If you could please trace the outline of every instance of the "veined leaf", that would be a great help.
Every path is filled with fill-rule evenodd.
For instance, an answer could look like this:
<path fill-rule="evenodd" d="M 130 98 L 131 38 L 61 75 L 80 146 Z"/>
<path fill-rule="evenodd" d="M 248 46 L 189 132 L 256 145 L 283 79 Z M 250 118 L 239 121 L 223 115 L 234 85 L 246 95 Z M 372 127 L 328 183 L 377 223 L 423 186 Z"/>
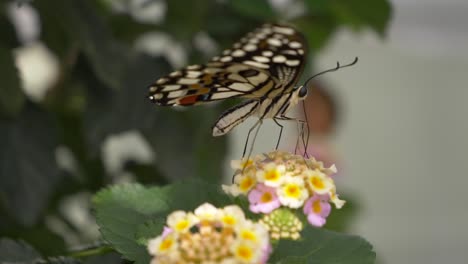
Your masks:
<path fill-rule="evenodd" d="M 149 263 L 150 257 L 144 244 L 149 238 L 157 236 L 165 222 L 167 214 L 176 210 L 192 210 L 205 202 L 209 202 L 217 206 L 223 206 L 229 204 L 230 200 L 226 195 L 222 194 L 220 188 L 215 185 L 208 184 L 195 180 L 189 180 L 170 185 L 163 188 L 157 187 L 146 188 L 138 184 L 117 185 L 103 190 L 96 194 L 93 200 L 98 225 L 105 240 L 127 259 L 140 263 Z"/>
<path fill-rule="evenodd" d="M 276 246 L 272 255 L 269 260 L 269 263 L 284 264 L 288 264 L 292 263 L 299 264 L 325 264 L 329 263 L 352 264 L 370 264 L 374 263 L 376 255 L 371 246 L 365 239 L 356 236 L 338 233 L 321 229 L 313 228 L 308 225 L 302 233 L 302 238 L 298 241 L 282 240 Z"/>

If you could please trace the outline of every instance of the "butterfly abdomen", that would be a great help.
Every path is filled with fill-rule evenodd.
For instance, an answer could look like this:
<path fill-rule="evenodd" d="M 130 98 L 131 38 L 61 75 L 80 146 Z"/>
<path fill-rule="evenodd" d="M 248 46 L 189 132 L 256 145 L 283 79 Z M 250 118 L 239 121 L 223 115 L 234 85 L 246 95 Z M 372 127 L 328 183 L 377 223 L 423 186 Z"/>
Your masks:
<path fill-rule="evenodd" d="M 251 99 L 253 100 L 248 100 L 225 111 L 215 123 L 212 129 L 213 136 L 220 136 L 226 134 L 236 126 L 241 123 L 250 116 L 257 112 L 260 104 L 260 100 Z"/>

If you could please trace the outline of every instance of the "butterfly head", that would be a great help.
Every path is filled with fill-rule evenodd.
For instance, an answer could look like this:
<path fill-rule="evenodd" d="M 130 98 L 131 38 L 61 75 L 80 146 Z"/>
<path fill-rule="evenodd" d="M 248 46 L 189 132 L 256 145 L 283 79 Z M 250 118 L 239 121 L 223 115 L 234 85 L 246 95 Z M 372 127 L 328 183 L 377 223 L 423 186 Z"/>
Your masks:
<path fill-rule="evenodd" d="M 304 84 L 304 86 L 301 86 L 295 87 L 291 94 L 290 103 L 291 106 L 296 105 L 299 101 L 304 100 L 307 96 L 308 90 L 307 92 L 307 88 Z"/>
<path fill-rule="evenodd" d="M 308 91 L 307 86 L 304 85 L 297 88 L 297 91 L 298 89 L 297 94 L 298 98 L 301 100 L 305 99 L 308 93 Z"/>

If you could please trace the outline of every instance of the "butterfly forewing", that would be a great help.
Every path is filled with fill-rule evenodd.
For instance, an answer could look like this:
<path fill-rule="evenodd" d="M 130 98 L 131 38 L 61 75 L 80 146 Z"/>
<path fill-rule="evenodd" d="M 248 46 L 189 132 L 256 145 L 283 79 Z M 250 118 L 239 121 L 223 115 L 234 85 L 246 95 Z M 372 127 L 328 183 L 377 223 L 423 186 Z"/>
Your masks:
<path fill-rule="evenodd" d="M 273 24 L 266 24 L 249 33 L 238 42 L 234 44 L 232 48 L 224 51 L 222 56 L 215 57 L 212 61 L 240 63 L 244 65 L 248 65 L 258 70 L 262 70 L 277 82 L 278 86 L 272 87 L 275 89 L 292 89 L 297 81 L 304 67 L 306 55 L 306 45 L 304 37 L 293 28 L 281 25 Z M 265 89 L 260 82 L 256 82 L 257 86 L 250 92 L 255 94 L 259 97 L 265 96 L 274 97 L 279 93 L 277 91 Z"/>
<path fill-rule="evenodd" d="M 160 79 L 150 86 L 150 99 L 158 105 L 190 105 L 219 100 L 232 97 L 256 98 L 267 97 L 274 97 L 282 93 L 291 91 L 298 79 L 305 62 L 306 45 L 303 36 L 291 27 L 273 24 L 265 24 L 245 36 L 230 49 L 225 50 L 221 56 L 214 57 L 210 62 L 204 65 L 193 65 L 172 73 Z"/>

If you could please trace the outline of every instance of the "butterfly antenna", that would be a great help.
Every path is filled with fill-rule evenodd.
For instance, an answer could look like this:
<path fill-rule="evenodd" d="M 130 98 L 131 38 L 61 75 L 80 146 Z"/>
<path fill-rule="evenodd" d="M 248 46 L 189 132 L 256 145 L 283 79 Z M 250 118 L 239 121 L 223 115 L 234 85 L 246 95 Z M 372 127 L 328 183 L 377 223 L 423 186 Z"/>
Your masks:
<path fill-rule="evenodd" d="M 308 82 L 315 78 L 316 77 L 329 72 L 333 72 L 338 70 L 342 68 L 349 67 L 355 65 L 358 61 L 358 57 L 354 57 L 356 58 L 350 63 L 345 65 L 340 65 L 340 64 L 338 61 L 335 68 L 325 70 L 314 75 L 307 79 L 304 85 L 306 88 L 308 83 Z"/>

